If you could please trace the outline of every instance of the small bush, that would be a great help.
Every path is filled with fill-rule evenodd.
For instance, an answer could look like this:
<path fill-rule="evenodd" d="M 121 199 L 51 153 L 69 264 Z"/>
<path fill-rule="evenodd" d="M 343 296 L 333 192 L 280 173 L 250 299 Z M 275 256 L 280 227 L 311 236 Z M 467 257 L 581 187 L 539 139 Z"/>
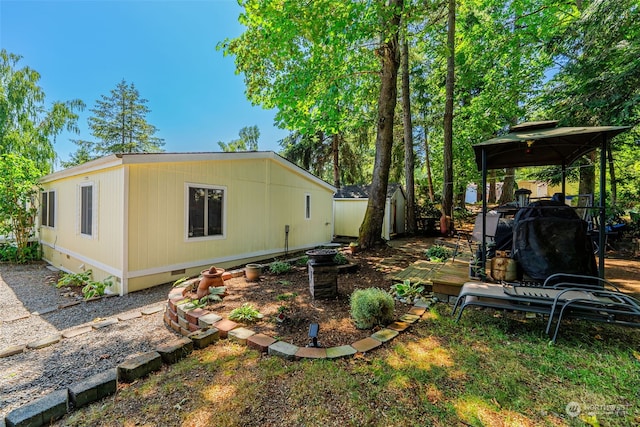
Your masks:
<path fill-rule="evenodd" d="M 111 277 L 110 277 L 101 282 L 90 281 L 82 288 L 82 292 L 85 299 L 87 299 L 104 295 L 106 288 L 112 286 Z"/>
<path fill-rule="evenodd" d="M 90 269 L 82 273 L 63 273 L 56 285 L 57 288 L 75 286 L 80 287 L 84 287 L 90 283 L 92 278 L 92 270 Z"/>
<path fill-rule="evenodd" d="M 277 275 L 286 273 L 290 272 L 292 268 L 290 264 L 286 262 L 282 261 L 273 261 L 273 262 L 269 264 L 269 269 L 271 273 Z"/>
<path fill-rule="evenodd" d="M 389 323 L 393 320 L 394 308 L 394 300 L 392 296 L 384 290 L 377 288 L 357 289 L 350 297 L 351 316 L 355 323 L 357 328 L 362 329 L 370 329 L 377 325 L 384 325 Z"/>
<path fill-rule="evenodd" d="M 303 256 L 296 261 L 296 265 L 302 267 L 306 266 L 308 262 L 309 258 L 308 256 Z"/>
<path fill-rule="evenodd" d="M 253 323 L 264 316 L 253 306 L 250 304 L 246 303 L 242 305 L 242 306 L 232 310 L 229 315 L 229 319 L 236 321 L 248 323 Z"/>
<path fill-rule="evenodd" d="M 444 262 L 450 255 L 450 250 L 444 246 L 440 245 L 434 245 L 429 248 L 425 253 L 427 257 L 433 262 Z"/>
<path fill-rule="evenodd" d="M 340 252 L 339 252 L 334 256 L 333 261 L 334 263 L 340 265 L 348 264 L 349 261 L 348 260 L 344 254 Z"/>
<path fill-rule="evenodd" d="M 420 285 L 420 283 L 413 284 L 407 279 L 402 283 L 398 283 L 391 286 L 391 293 L 394 297 L 402 302 L 411 303 L 421 297 L 421 295 L 425 288 L 424 286 Z"/>

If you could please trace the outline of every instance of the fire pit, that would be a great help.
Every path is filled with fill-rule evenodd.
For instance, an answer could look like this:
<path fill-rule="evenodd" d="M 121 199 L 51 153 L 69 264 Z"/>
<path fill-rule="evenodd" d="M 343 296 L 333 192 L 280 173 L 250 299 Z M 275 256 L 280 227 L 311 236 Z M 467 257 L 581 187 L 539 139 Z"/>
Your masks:
<path fill-rule="evenodd" d="M 314 299 L 319 298 L 335 298 L 337 295 L 337 266 L 333 260 L 337 253 L 337 249 L 315 249 L 304 252 L 309 258 L 308 267 L 310 292 Z"/>
<path fill-rule="evenodd" d="M 309 257 L 309 263 L 316 265 L 325 265 L 334 264 L 333 259 L 337 253 L 337 249 L 312 249 L 314 250 L 309 250 L 304 253 Z"/>

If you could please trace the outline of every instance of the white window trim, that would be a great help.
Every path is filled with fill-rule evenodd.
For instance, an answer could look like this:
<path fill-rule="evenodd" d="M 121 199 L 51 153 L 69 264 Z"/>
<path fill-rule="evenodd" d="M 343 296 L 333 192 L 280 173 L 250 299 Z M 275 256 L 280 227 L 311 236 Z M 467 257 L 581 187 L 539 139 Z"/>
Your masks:
<path fill-rule="evenodd" d="M 194 242 L 212 240 L 221 240 L 226 239 L 227 233 L 227 187 L 223 186 L 197 183 L 185 182 L 184 191 L 184 242 Z M 209 236 L 189 237 L 189 188 L 201 188 L 206 189 L 221 190 L 223 191 L 222 214 L 223 215 L 222 222 L 222 234 Z"/>
<path fill-rule="evenodd" d="M 49 213 L 47 210 L 47 224 L 45 225 L 41 223 L 40 226 L 55 230 L 57 228 L 58 220 L 58 214 L 57 216 L 58 208 L 58 197 L 56 189 L 47 189 L 49 190 L 44 190 L 40 193 L 47 193 L 47 206 L 49 210 L 51 205 L 50 200 L 50 193 L 54 193 L 54 199 L 55 197 L 53 209 L 54 223 L 53 227 L 49 225 Z M 42 223 L 42 216 L 39 217 Z M 43 200 L 41 198 L 40 202 Z M 42 205 L 41 208 L 42 210 Z"/>
<path fill-rule="evenodd" d="M 312 213 L 311 206 L 311 193 L 305 193 L 304 198 L 304 216 L 305 220 L 311 220 L 312 216 L 311 211 Z"/>
<path fill-rule="evenodd" d="M 84 238 L 91 239 L 97 239 L 98 221 L 98 184 L 92 181 L 86 181 L 77 185 L 77 209 L 76 226 L 77 234 Z M 82 187 L 92 187 L 92 220 L 91 235 L 85 234 L 81 232 L 82 226 L 81 227 L 82 220 Z"/>

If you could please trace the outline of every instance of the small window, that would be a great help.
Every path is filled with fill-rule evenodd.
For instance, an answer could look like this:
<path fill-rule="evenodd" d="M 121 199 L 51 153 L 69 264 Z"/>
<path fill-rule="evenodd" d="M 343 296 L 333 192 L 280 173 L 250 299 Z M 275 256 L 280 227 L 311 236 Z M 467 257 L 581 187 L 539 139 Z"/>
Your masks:
<path fill-rule="evenodd" d="M 224 236 L 224 218 L 225 188 L 202 186 L 188 186 L 187 203 L 188 214 L 187 237 L 190 238 Z"/>
<path fill-rule="evenodd" d="M 41 225 L 53 228 L 55 225 L 55 191 L 46 191 L 42 192 L 41 205 Z"/>
<path fill-rule="evenodd" d="M 311 195 L 309 194 L 305 194 L 305 219 L 310 219 L 311 217 L 311 205 L 310 207 L 311 199 Z"/>
<path fill-rule="evenodd" d="M 93 185 L 82 185 L 80 188 L 80 233 L 84 235 L 91 236 L 93 235 L 93 228 L 94 217 L 93 209 L 94 211 L 93 200 Z"/>

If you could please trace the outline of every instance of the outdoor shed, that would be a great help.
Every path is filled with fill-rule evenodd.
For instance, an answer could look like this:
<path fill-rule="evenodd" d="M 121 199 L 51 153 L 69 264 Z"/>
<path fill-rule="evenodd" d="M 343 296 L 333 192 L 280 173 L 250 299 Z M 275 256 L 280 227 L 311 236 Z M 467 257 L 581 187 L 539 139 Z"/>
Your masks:
<path fill-rule="evenodd" d="M 113 291 L 123 294 L 197 274 L 212 265 L 225 268 L 280 255 L 288 251 L 311 248 L 332 241 L 332 198 L 335 188 L 301 168 L 272 152 L 207 153 L 137 153 L 112 155 L 48 175 L 41 180 L 42 197 L 39 234 L 45 260 L 60 270 L 77 273 L 91 268 L 94 280 L 103 280 L 111 275 L 115 284 Z"/>
<path fill-rule="evenodd" d="M 334 236 L 340 236 L 357 238 L 359 235 L 359 230 L 364 218 L 368 202 L 370 187 L 369 185 L 352 185 L 345 186 L 338 190 L 334 196 Z M 406 230 L 405 226 L 406 204 L 406 196 L 402 188 L 399 184 L 388 184 L 382 237 L 389 241 L 394 235 L 404 233 Z"/>

